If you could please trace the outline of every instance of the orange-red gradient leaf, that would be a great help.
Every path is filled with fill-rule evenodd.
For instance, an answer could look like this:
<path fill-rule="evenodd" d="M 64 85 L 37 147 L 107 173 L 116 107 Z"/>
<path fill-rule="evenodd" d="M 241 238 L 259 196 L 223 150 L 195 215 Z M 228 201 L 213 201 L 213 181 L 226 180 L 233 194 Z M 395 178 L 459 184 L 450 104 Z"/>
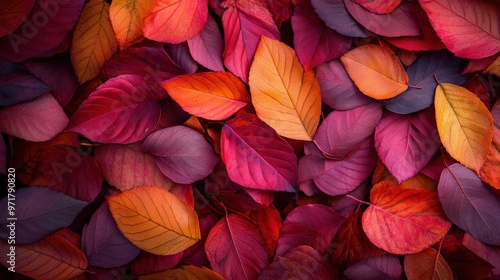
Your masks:
<path fill-rule="evenodd" d="M 111 2 L 110 11 L 110 17 L 113 29 L 120 48 L 123 49 L 142 40 L 143 38 L 144 18 L 150 13 L 154 6 L 155 1 L 151 0 L 115 0 Z"/>
<path fill-rule="evenodd" d="M 144 27 L 144 36 L 149 39 L 160 42 L 177 44 L 187 40 L 198 34 L 204 27 L 207 21 L 208 15 L 208 0 L 156 0 L 151 14 L 145 18 Z"/>
<path fill-rule="evenodd" d="M 187 112 L 196 116 L 211 120 L 222 120 L 227 118 L 246 105 L 250 102 L 250 98 L 244 83 L 230 72 L 204 72 L 179 76 L 168 80 L 162 83 L 162 85 L 173 99 Z"/>
<path fill-rule="evenodd" d="M 76 26 L 73 36 L 70 49 L 71 61 L 80 85 L 96 77 L 104 63 L 116 52 L 118 45 L 111 24 L 109 12 L 109 5 L 103 0 L 90 0 L 84 7 Z"/>
<path fill-rule="evenodd" d="M 484 164 L 481 168 L 479 175 L 480 175 L 481 180 L 488 183 L 495 188 L 500 189 L 500 100 L 497 100 L 491 112 L 492 116 L 493 116 L 494 126 L 493 138 L 488 155 L 486 156 Z"/>
<path fill-rule="evenodd" d="M 392 181 L 382 181 L 374 186 L 370 193 L 370 197 L 372 204 L 366 210 L 362 218 L 362 227 L 371 242 L 380 248 L 394 254 L 412 254 L 417 253 L 432 246 L 444 237 L 452 224 L 449 222 L 444 213 L 439 200 L 437 192 L 425 190 L 406 189 L 402 188 Z"/>
<path fill-rule="evenodd" d="M 409 255 L 405 256 L 404 261 L 404 269 L 408 280 L 450 280 L 454 279 L 452 271 L 445 259 L 436 250 L 432 248 L 428 248 L 416 254 Z"/>
<path fill-rule="evenodd" d="M 178 268 L 168 270 L 145 276 L 139 276 L 139 280 L 224 280 L 224 278 L 214 271 L 204 267 L 199 267 L 191 265 L 186 265 Z"/>
<path fill-rule="evenodd" d="M 88 266 L 88 262 L 83 252 L 69 241 L 57 234 L 52 234 L 34 243 L 18 245 L 13 245 L 9 244 L 4 240 L 0 240 L 0 260 L 3 265 L 10 266 L 8 262 L 12 258 L 7 254 L 12 254 L 11 250 L 11 246 L 15 246 L 15 271 L 29 277 L 39 280 L 59 280 L 72 279 L 83 272 Z"/>
<path fill-rule="evenodd" d="M 160 255 L 172 255 L 185 250 L 193 245 L 201 239 L 200 227 L 198 217 L 194 209 L 183 202 L 173 194 L 166 190 L 158 187 L 137 187 L 107 198 L 111 212 L 120 230 L 124 235 L 128 239 L 136 246 L 150 253 Z"/>
<path fill-rule="evenodd" d="M 492 115 L 482 101 L 473 93 L 462 87 L 455 85 L 446 83 L 442 83 L 437 86 L 434 99 L 437 125 L 440 138 L 443 145 L 451 156 L 467 167 L 478 172 L 483 165 L 485 158 L 489 151 L 492 142 L 493 126 Z"/>
<path fill-rule="evenodd" d="M 366 45 L 354 49 L 343 55 L 340 59 L 346 70 L 349 76 L 362 93 L 368 96 L 379 100 L 391 98 L 399 94 L 408 88 L 408 77 L 401 63 L 396 55 L 382 46 L 372 45 Z"/>
<path fill-rule="evenodd" d="M 304 71 L 293 49 L 279 41 L 262 36 L 257 48 L 249 76 L 249 84 L 252 97 L 252 102 L 259 118 L 273 128 L 282 136 L 298 140 L 311 140 L 318 126 L 321 112 L 321 98 L 319 85 L 312 70 Z"/>

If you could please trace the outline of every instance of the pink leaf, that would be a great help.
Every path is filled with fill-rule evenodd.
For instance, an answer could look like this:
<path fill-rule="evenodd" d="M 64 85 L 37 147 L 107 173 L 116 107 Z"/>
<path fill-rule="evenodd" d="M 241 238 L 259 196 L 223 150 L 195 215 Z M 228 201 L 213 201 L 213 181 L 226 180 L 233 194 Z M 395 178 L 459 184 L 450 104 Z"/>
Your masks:
<path fill-rule="evenodd" d="M 187 43 L 193 59 L 208 69 L 215 71 L 224 71 L 223 61 L 222 60 L 223 46 L 223 42 L 221 33 L 219 29 L 215 20 L 210 16 L 203 30 L 198 34 L 194 37 L 188 40 Z"/>

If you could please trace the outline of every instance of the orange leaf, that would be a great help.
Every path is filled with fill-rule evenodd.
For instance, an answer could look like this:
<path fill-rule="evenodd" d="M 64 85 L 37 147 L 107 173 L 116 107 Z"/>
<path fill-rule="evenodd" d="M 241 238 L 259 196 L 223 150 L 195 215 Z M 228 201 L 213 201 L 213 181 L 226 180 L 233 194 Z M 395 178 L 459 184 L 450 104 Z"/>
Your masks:
<path fill-rule="evenodd" d="M 492 140 L 493 126 L 493 122 L 491 114 L 481 100 L 473 93 L 462 87 L 455 85 L 446 83 L 442 83 L 437 86 L 434 99 L 438 132 L 442 143 L 450 155 L 465 166 L 478 172 L 484 163 L 485 158 L 489 151 Z"/>
<path fill-rule="evenodd" d="M 183 202 L 174 195 L 164 189 L 157 187 L 138 187 L 107 198 L 111 212 L 120 230 L 124 235 L 128 239 L 136 246 L 150 253 L 160 255 L 172 255 L 177 253 L 183 251 L 193 245 L 201 239 L 201 235 L 198 217 L 194 209 Z"/>
<path fill-rule="evenodd" d="M 273 128 L 282 136 L 298 140 L 311 140 L 318 126 L 321 112 L 321 98 L 319 85 L 312 70 L 305 72 L 298 60 L 294 50 L 283 43 L 277 40 L 262 36 L 256 50 L 255 56 L 249 74 L 249 84 L 252 97 L 252 102 L 259 118 Z"/>
<path fill-rule="evenodd" d="M 80 84 L 82 84 L 97 77 L 102 66 L 117 50 L 117 44 L 110 20 L 109 11 L 109 5 L 103 0 L 90 0 L 84 7 L 76 26 L 73 35 L 72 43 L 70 49 L 71 60 L 77 77 Z"/>
<path fill-rule="evenodd" d="M 12 258 L 7 254 L 12 254 L 12 247 L 15 246 L 15 260 L 14 258 L 15 271 L 22 274 L 35 279 L 40 280 L 46 279 L 50 280 L 59 279 L 71 279 L 80 274 L 88 267 L 88 262 L 83 252 L 75 246 L 69 241 L 63 238 L 58 233 L 48 236 L 34 243 L 18 245 L 10 245 L 4 240 L 0 240 L 0 260 L 3 265 L 10 266 L 8 262 Z"/>
<path fill-rule="evenodd" d="M 410 255 L 405 256 L 404 261 L 404 267 L 406 275 L 409 280 L 453 280 L 453 275 L 451 269 L 446 261 L 436 250 L 432 248 L 428 248 L 416 254 Z"/>
<path fill-rule="evenodd" d="M 378 247 L 394 254 L 411 254 L 419 252 L 429 247 L 437 242 L 445 236 L 452 224 L 447 219 L 442 209 L 437 192 L 425 190 L 406 189 L 398 186 L 393 181 L 382 181 L 374 186 L 370 194 L 371 204 L 362 216 L 362 226 L 370 241 Z"/>
<path fill-rule="evenodd" d="M 222 120 L 227 118 L 248 104 L 250 99 L 244 83 L 230 72 L 206 72 L 177 76 L 162 83 L 162 85 L 168 92 L 171 97 L 187 112 L 196 116 L 211 120 Z"/>
<path fill-rule="evenodd" d="M 145 276 L 139 276 L 139 280 L 223 280 L 224 278 L 217 273 L 207 268 L 203 267 L 199 267 L 191 265 L 187 265 L 179 268 L 168 270 L 161 272 Z"/>
<path fill-rule="evenodd" d="M 480 178 L 485 182 L 498 189 L 500 189 L 500 101 L 497 101 L 494 106 L 491 112 L 494 122 L 493 140 L 490 146 L 490 150 L 488 154 L 485 159 L 484 165 L 481 167 L 480 174 Z"/>
<path fill-rule="evenodd" d="M 144 18 L 150 13 L 154 6 L 155 1 L 151 0 L 115 0 L 111 2 L 110 11 L 110 17 L 113 29 L 121 49 L 123 49 L 142 40 L 143 38 Z"/>
<path fill-rule="evenodd" d="M 484 71 L 484 73 L 491 74 L 493 74 L 497 76 L 500 76 L 500 56 L 498 56 Z"/>
<path fill-rule="evenodd" d="M 343 55 L 340 59 L 346 70 L 349 76 L 362 93 L 368 96 L 379 100 L 391 98 L 399 94 L 408 88 L 408 77 L 401 63 L 395 54 L 381 46 L 373 45 L 366 45 L 354 49 Z"/>

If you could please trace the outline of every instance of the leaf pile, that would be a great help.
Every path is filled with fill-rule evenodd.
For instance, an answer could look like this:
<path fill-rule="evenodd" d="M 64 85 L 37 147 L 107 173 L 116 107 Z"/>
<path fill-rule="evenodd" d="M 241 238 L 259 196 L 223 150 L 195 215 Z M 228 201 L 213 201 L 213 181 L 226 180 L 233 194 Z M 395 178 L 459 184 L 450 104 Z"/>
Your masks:
<path fill-rule="evenodd" d="M 310 279 L 497 279 L 500 275 L 500 7 L 494 0 L 158 0 L 65 1 L 43 0 L 0 1 L 0 177 L 7 187 L 8 171 L 16 170 L 15 206 L 16 228 L 15 244 L 11 244 L 9 201 L 5 187 L 0 202 L 0 279 Z M 8 270 L 12 245 L 16 250 L 15 274 Z"/>

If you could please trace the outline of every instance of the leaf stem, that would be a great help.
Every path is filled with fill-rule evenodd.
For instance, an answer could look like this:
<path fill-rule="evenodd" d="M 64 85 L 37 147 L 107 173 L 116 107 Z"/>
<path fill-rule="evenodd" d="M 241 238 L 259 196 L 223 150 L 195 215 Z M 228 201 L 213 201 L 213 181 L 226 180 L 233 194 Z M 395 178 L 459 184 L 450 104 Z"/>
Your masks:
<path fill-rule="evenodd" d="M 407 85 L 409 89 L 410 88 L 421 89 L 423 88 L 420 86 Z"/>
<path fill-rule="evenodd" d="M 363 201 L 351 195 L 347 195 L 345 196 L 356 201 L 363 204 L 370 205 L 371 205 L 371 203 Z"/>

